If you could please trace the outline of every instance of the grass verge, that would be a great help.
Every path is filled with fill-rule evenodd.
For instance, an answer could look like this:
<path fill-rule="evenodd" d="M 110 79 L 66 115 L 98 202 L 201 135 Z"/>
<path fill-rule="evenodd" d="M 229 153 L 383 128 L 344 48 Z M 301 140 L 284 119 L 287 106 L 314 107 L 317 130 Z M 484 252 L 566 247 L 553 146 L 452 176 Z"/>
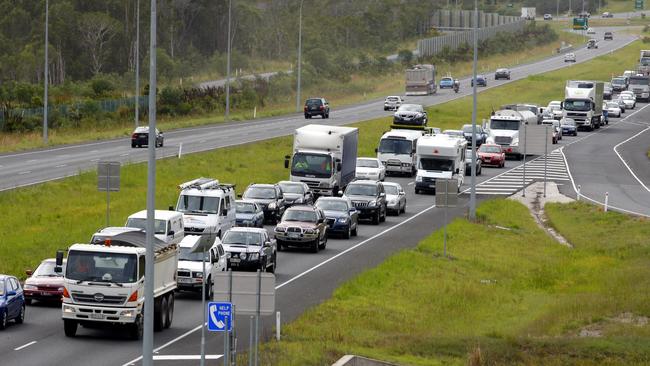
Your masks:
<path fill-rule="evenodd" d="M 12 258 L 0 261 L 0 273 L 8 273 L 23 277 L 25 268 L 32 268 L 44 258 L 54 256 L 56 249 L 64 248 L 75 242 L 86 242 L 97 229 L 105 226 L 105 195 L 96 191 L 96 172 L 87 172 L 74 177 L 0 193 L 0 206 L 6 214 L 0 222 L 0 258 Z M 156 197 L 157 207 L 164 209 L 175 203 L 178 192 L 176 187 L 179 183 L 201 176 L 218 177 L 221 181 L 236 183 L 239 193 L 251 182 L 273 182 L 287 178 L 287 172 L 283 167 L 283 156 L 291 151 L 291 137 L 282 137 L 264 141 L 185 156 L 181 159 L 166 159 L 157 161 L 157 184 Z M 553 72 L 529 77 L 479 94 L 478 116 L 487 118 L 492 108 L 506 103 L 523 102 L 545 103 L 562 96 L 564 81 L 569 78 L 590 79 L 608 79 L 610 74 L 619 72 L 633 61 L 642 45 L 638 41 L 624 49 L 588 62 Z M 146 187 L 146 164 L 135 164 L 123 167 L 121 175 L 122 184 L 121 191 L 111 195 L 111 225 L 122 225 L 128 215 L 145 207 Z M 471 98 L 467 97 L 429 108 L 430 124 L 444 128 L 457 128 L 471 119 Z M 360 129 L 359 156 L 375 156 L 374 150 L 382 133 L 390 128 L 391 118 L 381 118 L 352 125 Z"/>
<path fill-rule="evenodd" d="M 461 218 L 448 225 L 449 247 L 454 260 L 442 259 L 442 232 L 435 232 L 414 249 L 402 251 L 338 288 L 331 299 L 311 309 L 283 329 L 284 334 L 281 343 L 271 342 L 261 347 L 262 365 L 330 365 L 343 354 L 356 354 L 406 365 L 639 365 L 650 361 L 650 326 L 647 322 L 650 311 L 650 286 L 647 279 L 650 274 L 650 227 L 647 220 L 631 218 L 617 213 L 606 213 L 586 204 L 546 205 L 550 221 L 576 248 L 570 249 L 555 242 L 536 225 L 523 205 L 509 200 L 497 199 L 480 204 L 477 211 L 480 223 L 471 223 Z M 504 226 L 511 230 L 497 229 L 494 225 Z"/>

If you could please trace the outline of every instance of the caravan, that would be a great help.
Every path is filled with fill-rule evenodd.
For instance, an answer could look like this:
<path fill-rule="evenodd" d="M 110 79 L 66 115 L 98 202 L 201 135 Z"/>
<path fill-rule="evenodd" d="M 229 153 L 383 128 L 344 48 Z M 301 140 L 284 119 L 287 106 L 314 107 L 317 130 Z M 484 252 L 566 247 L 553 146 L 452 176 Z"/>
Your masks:
<path fill-rule="evenodd" d="M 438 135 L 424 136 L 418 140 L 416 151 L 417 171 L 415 186 L 415 193 L 426 192 L 435 192 L 436 179 L 455 179 L 457 182 L 457 191 L 459 191 L 464 181 L 465 171 L 465 158 L 467 143 L 465 139 L 442 134 Z"/>

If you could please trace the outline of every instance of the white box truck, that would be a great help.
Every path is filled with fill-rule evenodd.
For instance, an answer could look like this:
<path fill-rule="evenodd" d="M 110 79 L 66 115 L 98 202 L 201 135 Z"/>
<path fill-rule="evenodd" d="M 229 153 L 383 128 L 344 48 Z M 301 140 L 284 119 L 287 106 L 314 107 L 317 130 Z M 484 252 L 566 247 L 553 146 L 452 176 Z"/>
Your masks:
<path fill-rule="evenodd" d="M 534 7 L 522 7 L 521 10 L 521 18 L 523 18 L 527 20 L 534 20 L 536 16 L 536 8 Z"/>
<path fill-rule="evenodd" d="M 416 148 L 418 139 L 424 135 L 424 130 L 393 129 L 384 133 L 380 139 L 378 148 L 376 149 L 377 157 L 386 168 L 386 173 L 414 175 L 416 171 Z"/>
<path fill-rule="evenodd" d="M 520 146 L 519 134 L 523 124 L 537 124 L 538 116 L 528 110 L 521 110 L 503 109 L 495 112 L 491 115 L 489 124 L 487 128 L 488 132 L 487 143 L 501 145 L 507 155 L 513 155 L 520 160 L 523 153 L 523 144 Z"/>
<path fill-rule="evenodd" d="M 428 95 L 436 93 L 437 89 L 435 66 L 430 64 L 418 64 L 409 69 L 406 70 L 406 76 L 405 95 L 409 96 L 416 95 Z"/>
<path fill-rule="evenodd" d="M 295 130 L 294 137 L 293 151 L 291 156 L 285 156 L 285 168 L 290 168 L 290 180 L 306 183 L 316 195 L 332 196 L 343 190 L 355 178 L 358 143 L 358 128 L 310 124 Z"/>
<path fill-rule="evenodd" d="M 577 127 L 586 129 L 590 131 L 599 128 L 602 124 L 602 108 L 603 102 L 604 82 L 600 81 L 584 81 L 570 80 L 566 82 L 565 93 L 565 98 L 562 106 L 563 110 L 563 117 L 573 119 Z"/>
<path fill-rule="evenodd" d="M 457 191 L 459 192 L 464 181 L 465 171 L 465 158 L 467 142 L 464 138 L 455 137 L 443 134 L 422 136 L 419 140 L 416 148 L 417 156 L 417 171 L 415 185 L 415 193 L 426 192 L 435 192 L 436 179 L 455 179 L 457 182 Z"/>
<path fill-rule="evenodd" d="M 637 72 L 642 74 L 646 76 L 650 75 L 650 50 L 640 50 L 640 55 L 639 62 L 637 70 Z"/>
<path fill-rule="evenodd" d="M 128 327 L 130 336 L 135 339 L 142 338 L 144 304 L 146 235 L 143 229 L 129 228 L 107 228 L 95 234 L 91 240 L 92 244 L 74 244 L 68 248 L 62 303 L 62 314 L 65 336 L 74 337 L 77 332 L 78 325 L 103 324 L 124 325 Z M 154 237 L 154 253 L 155 257 L 153 285 L 154 289 L 154 330 L 159 331 L 170 326 L 173 318 L 174 304 L 174 291 L 177 287 L 176 275 L 179 251 L 177 244 L 164 242 Z M 60 271 L 64 252 L 60 251 L 57 254 L 57 265 Z"/>

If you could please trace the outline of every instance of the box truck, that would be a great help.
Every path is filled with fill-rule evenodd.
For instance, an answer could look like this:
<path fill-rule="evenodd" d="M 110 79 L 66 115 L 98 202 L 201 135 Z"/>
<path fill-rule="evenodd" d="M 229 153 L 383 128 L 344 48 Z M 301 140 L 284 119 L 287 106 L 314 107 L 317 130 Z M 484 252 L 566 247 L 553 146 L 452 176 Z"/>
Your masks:
<path fill-rule="evenodd" d="M 406 76 L 405 95 L 428 95 L 436 93 L 437 89 L 437 86 L 435 78 L 435 66 L 430 64 L 422 64 L 420 65 L 416 65 L 411 68 L 406 70 Z"/>
<path fill-rule="evenodd" d="M 437 179 L 449 179 L 456 180 L 458 193 L 464 181 L 465 171 L 465 158 L 467 142 L 464 138 L 460 137 L 451 136 L 444 134 L 422 136 L 419 140 L 416 148 L 417 168 L 415 186 L 415 193 L 426 192 L 435 192 L 436 182 Z"/>
<path fill-rule="evenodd" d="M 523 18 L 527 20 L 534 20 L 536 16 L 536 8 L 534 7 L 522 7 L 521 10 L 521 18 Z"/>
<path fill-rule="evenodd" d="M 563 104 L 563 117 L 573 119 L 577 127 L 586 129 L 590 131 L 594 129 L 600 128 L 601 124 L 604 86 L 604 82 L 600 81 L 584 81 L 570 80 L 566 82 L 565 93 L 565 98 Z"/>

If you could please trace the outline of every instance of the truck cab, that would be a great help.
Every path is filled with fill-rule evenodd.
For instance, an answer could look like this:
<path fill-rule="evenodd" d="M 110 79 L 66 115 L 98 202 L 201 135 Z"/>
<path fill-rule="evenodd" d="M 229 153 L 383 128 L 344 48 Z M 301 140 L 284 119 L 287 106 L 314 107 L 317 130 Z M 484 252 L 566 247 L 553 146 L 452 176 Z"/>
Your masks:
<path fill-rule="evenodd" d="M 436 179 L 454 179 L 457 183 L 457 191 L 459 191 L 464 181 L 465 171 L 465 158 L 467 142 L 464 138 L 455 137 L 443 134 L 422 136 L 418 141 L 416 150 L 417 154 L 417 171 L 415 185 L 415 193 L 426 192 L 431 192 L 435 193 Z"/>
<path fill-rule="evenodd" d="M 628 90 L 631 90 L 635 95 L 637 101 L 650 101 L 650 77 L 646 75 L 647 76 L 635 76 L 637 75 L 629 77 L 629 83 Z"/>
<path fill-rule="evenodd" d="M 414 175 L 416 171 L 416 148 L 418 139 L 422 137 L 424 132 L 423 131 L 394 129 L 383 134 L 379 142 L 378 148 L 376 149 L 377 157 L 386 168 L 387 173 Z"/>
<path fill-rule="evenodd" d="M 599 81 L 578 81 L 570 80 L 566 82 L 565 93 L 565 98 L 562 106 L 564 111 L 563 117 L 572 119 L 576 122 L 576 126 L 585 128 L 590 131 L 601 127 L 602 121 L 602 107 L 603 101 L 604 83 Z"/>
<path fill-rule="evenodd" d="M 523 153 L 523 146 L 520 145 L 519 132 L 523 124 L 537 124 L 538 116 L 527 110 L 520 111 L 507 109 L 494 112 L 490 119 L 488 130 L 488 134 L 487 143 L 500 145 L 506 154 L 520 159 Z"/>

